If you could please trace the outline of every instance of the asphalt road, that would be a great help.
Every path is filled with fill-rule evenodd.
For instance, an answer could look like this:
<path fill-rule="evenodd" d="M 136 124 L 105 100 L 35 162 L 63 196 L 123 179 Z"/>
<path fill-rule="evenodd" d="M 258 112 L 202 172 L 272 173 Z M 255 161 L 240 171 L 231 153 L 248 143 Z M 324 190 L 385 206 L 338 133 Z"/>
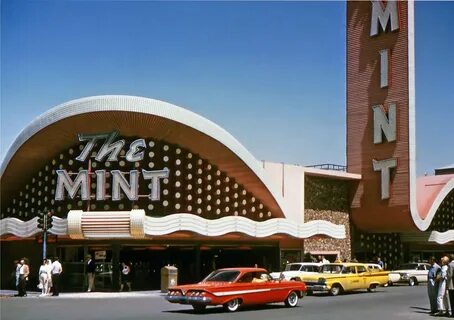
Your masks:
<path fill-rule="evenodd" d="M 275 304 L 257 307 L 244 308 L 235 313 L 225 313 L 221 307 L 209 307 L 204 314 L 195 314 L 191 306 L 170 304 L 159 295 L 155 294 L 148 297 L 139 296 L 133 297 L 102 298 L 48 297 L 41 298 L 35 297 L 16 298 L 3 296 L 1 300 L 1 320 L 16 319 L 59 319 L 63 320 L 82 319 L 167 319 L 171 320 L 186 319 L 237 319 L 254 320 L 275 319 L 284 320 L 288 319 L 321 320 L 361 320 L 434 319 L 429 315 L 428 302 L 425 284 L 416 287 L 398 286 L 378 289 L 376 293 L 360 292 L 347 294 L 335 297 L 329 296 L 312 296 L 304 297 L 295 308 L 287 308 L 282 304 Z"/>

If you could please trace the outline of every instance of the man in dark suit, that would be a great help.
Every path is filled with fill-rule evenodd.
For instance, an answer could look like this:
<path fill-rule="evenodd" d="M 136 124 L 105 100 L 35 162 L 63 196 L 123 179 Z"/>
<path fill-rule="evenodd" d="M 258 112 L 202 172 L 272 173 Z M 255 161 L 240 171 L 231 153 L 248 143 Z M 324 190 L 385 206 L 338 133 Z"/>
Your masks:
<path fill-rule="evenodd" d="M 90 254 L 89 253 L 86 257 L 86 265 L 85 263 L 86 272 L 88 280 L 88 290 L 86 291 L 90 292 L 94 290 L 95 276 L 96 265 L 95 262 Z"/>
<path fill-rule="evenodd" d="M 454 254 L 450 254 L 450 263 L 448 264 L 447 277 L 447 286 L 449 301 L 451 308 L 451 317 L 454 317 Z"/>

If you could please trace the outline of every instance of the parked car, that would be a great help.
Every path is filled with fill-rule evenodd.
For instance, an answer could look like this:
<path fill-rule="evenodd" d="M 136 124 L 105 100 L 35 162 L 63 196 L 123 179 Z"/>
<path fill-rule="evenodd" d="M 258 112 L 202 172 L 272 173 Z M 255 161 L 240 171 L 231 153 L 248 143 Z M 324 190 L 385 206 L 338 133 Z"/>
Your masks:
<path fill-rule="evenodd" d="M 398 268 L 398 270 L 394 270 L 389 273 L 389 286 L 397 283 L 406 283 L 411 286 L 417 285 L 423 282 L 427 282 L 428 272 L 430 268 L 430 264 L 426 263 L 419 263 L 413 262 L 415 263 L 408 263 L 403 265 Z"/>
<path fill-rule="evenodd" d="M 370 271 L 366 264 L 358 263 L 333 263 L 329 264 L 325 264 L 320 267 L 320 273 L 316 275 L 309 275 L 301 277 L 300 278 L 306 285 L 308 293 L 313 293 L 318 292 L 329 293 L 334 296 L 344 292 L 362 289 L 366 289 L 369 291 L 375 291 L 376 287 L 384 285 L 388 282 L 388 271 Z"/>
<path fill-rule="evenodd" d="M 280 272 L 273 272 L 269 275 L 274 279 L 282 279 L 289 280 L 296 279 L 297 277 L 309 274 L 317 274 L 322 263 L 300 262 L 295 263 L 291 263 L 287 264 L 284 271 Z"/>
<path fill-rule="evenodd" d="M 367 267 L 368 267 L 370 271 L 382 271 L 383 269 L 379 264 L 371 263 L 367 263 Z"/>
<path fill-rule="evenodd" d="M 294 307 L 298 304 L 298 299 L 304 297 L 307 288 L 303 282 L 281 280 L 273 280 L 265 269 L 257 268 L 229 268 L 227 269 L 220 269 L 213 272 L 200 282 L 196 284 L 178 286 L 170 287 L 165 299 L 171 303 L 190 304 L 198 312 L 203 311 L 209 305 L 222 305 L 226 311 L 234 312 L 238 310 L 241 305 L 255 305 L 279 302 L 284 302 L 287 307 Z"/>

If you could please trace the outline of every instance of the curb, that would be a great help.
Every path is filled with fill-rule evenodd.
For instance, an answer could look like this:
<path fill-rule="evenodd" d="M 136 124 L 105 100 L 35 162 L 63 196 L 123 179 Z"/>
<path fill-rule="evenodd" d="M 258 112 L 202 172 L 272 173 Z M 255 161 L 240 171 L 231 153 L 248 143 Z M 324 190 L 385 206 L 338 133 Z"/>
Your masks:
<path fill-rule="evenodd" d="M 78 298 L 76 299 L 109 298 L 141 298 L 147 297 L 149 298 L 162 297 L 167 293 L 163 293 L 160 291 L 143 291 L 121 292 L 74 292 L 60 293 L 59 297 L 51 296 L 41 296 L 39 292 L 33 291 L 29 291 L 26 298 L 54 299 L 68 298 L 71 299 Z M 23 297 L 16 297 L 13 295 L 17 294 L 17 291 L 9 290 L 0 290 L 0 298 L 25 298 Z"/>

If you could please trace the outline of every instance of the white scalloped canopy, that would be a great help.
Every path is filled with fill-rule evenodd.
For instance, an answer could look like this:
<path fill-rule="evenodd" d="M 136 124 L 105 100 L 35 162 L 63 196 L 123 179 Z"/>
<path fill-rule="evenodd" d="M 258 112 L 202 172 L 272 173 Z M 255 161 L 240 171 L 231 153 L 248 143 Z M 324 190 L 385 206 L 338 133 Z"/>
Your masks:
<path fill-rule="evenodd" d="M 78 133 L 95 133 L 106 132 L 116 129 L 124 136 L 137 136 L 161 139 L 185 147 L 216 165 L 229 176 L 235 179 L 270 209 L 274 217 L 285 217 L 287 210 L 281 195 L 267 179 L 259 162 L 228 132 L 209 120 L 188 110 L 168 103 L 148 98 L 128 96 L 96 96 L 71 101 L 60 105 L 48 111 L 30 123 L 18 136 L 8 151 L 1 167 L 1 198 L 5 199 L 17 192 L 30 177 L 60 151 L 70 147 L 76 143 Z"/>

